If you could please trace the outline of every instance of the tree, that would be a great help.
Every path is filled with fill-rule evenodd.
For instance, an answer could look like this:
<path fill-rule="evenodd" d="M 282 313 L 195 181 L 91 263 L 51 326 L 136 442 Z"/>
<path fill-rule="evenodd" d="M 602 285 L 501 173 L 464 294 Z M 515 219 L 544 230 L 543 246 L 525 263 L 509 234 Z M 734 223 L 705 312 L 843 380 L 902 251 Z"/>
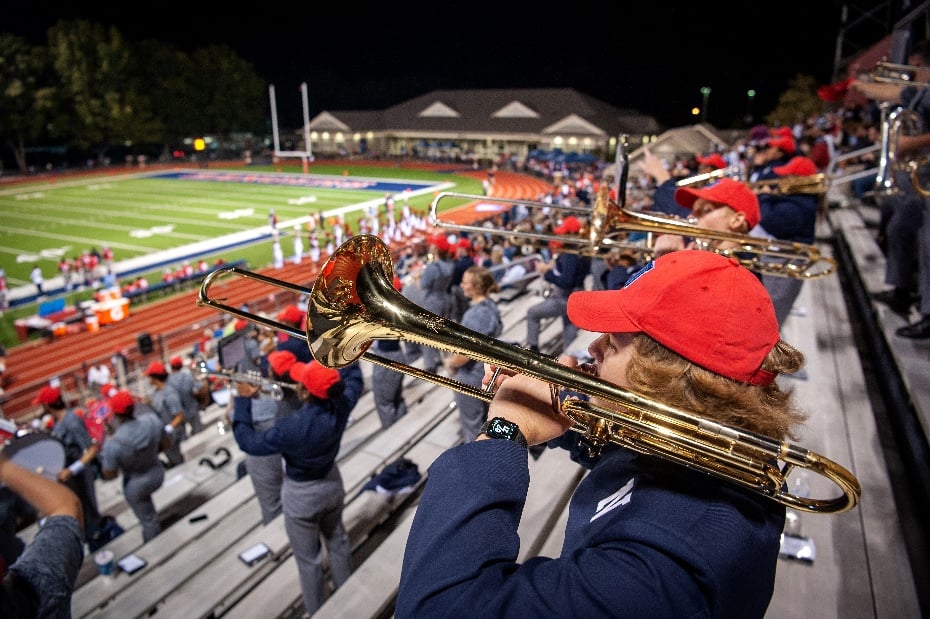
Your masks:
<path fill-rule="evenodd" d="M 52 61 L 61 82 L 61 90 L 68 103 L 68 110 L 71 122 L 69 133 L 74 143 L 86 148 L 97 148 L 101 157 L 107 144 L 158 141 L 162 134 L 162 124 L 154 117 L 149 100 L 138 90 L 138 83 L 130 73 L 130 51 L 116 27 L 105 28 L 101 25 L 84 20 L 61 21 L 49 29 L 49 47 Z"/>
<path fill-rule="evenodd" d="M 55 87 L 47 51 L 44 47 L 30 45 L 25 39 L 19 36 L 0 34 L 0 104 L 0 137 L 5 145 L 10 148 L 20 172 L 27 172 L 26 146 L 39 140 L 51 122 L 56 106 L 57 91 Z"/>
<path fill-rule="evenodd" d="M 818 82 L 813 76 L 798 74 L 789 84 L 787 90 L 782 93 L 774 110 L 765 117 L 766 123 L 772 126 L 782 125 L 791 126 L 799 122 L 803 122 L 810 116 L 824 114 L 824 103 L 817 95 Z"/>

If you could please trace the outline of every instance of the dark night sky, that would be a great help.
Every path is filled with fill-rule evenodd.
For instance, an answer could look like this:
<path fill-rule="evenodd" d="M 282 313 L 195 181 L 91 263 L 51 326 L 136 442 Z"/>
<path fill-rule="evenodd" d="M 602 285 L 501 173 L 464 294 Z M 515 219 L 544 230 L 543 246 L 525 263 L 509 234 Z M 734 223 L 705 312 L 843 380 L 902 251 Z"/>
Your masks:
<path fill-rule="evenodd" d="M 531 3 L 384 4 L 372 8 L 363 3 L 276 3 L 264 11 L 260 2 L 241 12 L 230 4 L 212 10 L 201 3 L 154 2 L 150 3 L 56 2 L 33 0 L 6 7 L 0 23 L 0 32 L 28 35 L 36 43 L 45 43 L 45 30 L 59 19 L 84 19 L 117 26 L 128 40 L 151 38 L 175 43 L 186 50 L 213 43 L 228 45 L 253 65 L 266 82 L 274 84 L 281 122 L 300 115 L 299 84 L 307 82 L 311 117 L 322 110 L 380 109 L 436 89 L 570 87 L 619 107 L 651 114 L 668 127 L 694 123 L 690 110 L 701 103 L 700 87 L 710 86 L 708 121 L 726 127 L 749 111 L 748 89 L 758 92 L 751 108 L 757 119 L 774 108 L 779 95 L 797 74 L 813 75 L 820 83 L 830 83 L 840 23 L 840 3 L 834 0 L 783 1 L 778 3 L 720 0 L 713 2 L 644 2 L 633 8 L 623 1 L 599 9 L 592 3 L 557 3 L 553 10 Z M 878 39 L 861 41 L 863 48 Z"/>

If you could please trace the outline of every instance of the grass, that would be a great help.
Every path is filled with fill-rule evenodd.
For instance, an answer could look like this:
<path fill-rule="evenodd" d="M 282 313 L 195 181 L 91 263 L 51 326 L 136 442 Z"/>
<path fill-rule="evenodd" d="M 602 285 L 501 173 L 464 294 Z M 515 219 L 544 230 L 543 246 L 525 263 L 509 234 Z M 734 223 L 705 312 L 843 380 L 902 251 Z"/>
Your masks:
<path fill-rule="evenodd" d="M 235 182 L 209 182 L 105 172 L 95 176 L 65 176 L 34 183 L 12 184 L 0 189 L 0 264 L 5 269 L 9 288 L 29 285 L 29 272 L 37 262 L 48 279 L 58 274 L 57 263 L 61 256 L 73 258 L 85 250 L 110 246 L 116 262 L 160 251 L 179 248 L 224 235 L 265 227 L 272 208 L 282 223 L 308 216 L 312 212 L 325 212 L 373 200 L 384 200 L 384 192 L 324 187 L 314 187 Z M 311 175 L 330 175 L 345 179 L 377 179 L 454 184 L 453 191 L 481 194 L 481 181 L 443 171 L 381 166 L 312 165 Z M 221 252 L 202 255 L 211 264 L 219 258 L 229 261 L 245 259 L 251 268 L 262 268 L 272 263 L 272 241 L 265 239 Z M 19 344 L 12 321 L 36 313 L 36 304 L 27 304 L 8 310 L 0 320 L 0 342 L 9 347 Z M 304 176 L 299 166 L 274 166 L 224 167 L 221 171 L 276 172 Z M 433 196 L 431 191 L 409 198 L 410 208 L 425 215 Z M 283 225 L 281 243 L 286 257 L 292 254 L 292 231 Z M 69 305 L 92 298 L 93 291 L 87 290 L 66 295 Z M 358 231 L 363 209 L 344 215 L 352 231 Z M 153 283 L 161 280 L 161 267 L 142 274 Z"/>

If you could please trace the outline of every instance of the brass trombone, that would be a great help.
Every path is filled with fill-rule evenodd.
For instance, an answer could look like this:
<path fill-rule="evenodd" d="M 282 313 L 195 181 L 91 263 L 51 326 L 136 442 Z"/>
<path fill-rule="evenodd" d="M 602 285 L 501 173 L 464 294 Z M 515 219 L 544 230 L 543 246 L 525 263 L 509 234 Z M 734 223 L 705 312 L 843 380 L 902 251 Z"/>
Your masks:
<path fill-rule="evenodd" d="M 678 235 L 697 239 L 698 248 L 715 252 L 735 259 L 754 272 L 773 276 L 812 279 L 829 275 L 835 271 L 836 263 L 833 258 L 822 256 L 819 249 L 813 245 L 701 228 L 692 222 L 670 218 L 666 216 L 630 210 L 609 200 L 606 186 L 602 185 L 593 208 L 552 205 L 524 200 L 507 200 L 454 192 L 440 192 L 430 205 L 430 222 L 438 227 L 485 235 L 489 230 L 481 226 L 467 225 L 443 220 L 438 217 L 438 207 L 441 200 L 451 198 L 461 198 L 479 201 L 517 204 L 572 213 L 589 220 L 579 234 L 558 235 L 516 230 L 506 232 L 517 245 L 523 242 L 546 244 L 553 241 L 562 243 L 562 250 L 594 257 L 608 252 L 614 248 L 642 251 L 647 258 L 653 254 L 650 240 L 644 246 L 634 245 L 627 241 L 626 234 L 632 232 Z M 721 243 L 732 244 L 727 249 L 718 248 Z"/>
<path fill-rule="evenodd" d="M 323 265 L 312 290 L 235 267 L 220 268 L 204 278 L 196 304 L 211 307 L 306 340 L 314 359 L 328 367 L 344 367 L 360 358 L 488 402 L 494 393 L 366 352 L 374 339 L 404 340 L 427 345 L 549 382 L 556 389 L 564 388 L 609 402 L 617 408 L 604 409 L 585 401 L 566 399 L 559 408 L 573 423 L 572 430 L 582 434 L 595 448 L 611 443 L 676 462 L 759 493 L 786 506 L 810 512 L 839 513 L 855 507 L 861 492 L 858 481 L 847 469 L 812 451 L 732 427 L 646 398 L 579 369 L 562 365 L 548 356 L 491 338 L 422 309 L 393 288 L 393 263 L 388 247 L 374 235 L 355 235 L 341 245 Z M 309 296 L 306 332 L 211 298 L 210 287 L 222 275 L 238 275 Z M 831 498 L 802 497 L 788 492 L 787 478 L 796 467 L 808 469 L 830 479 L 842 492 Z"/>
<path fill-rule="evenodd" d="M 821 196 L 826 195 L 828 188 L 825 174 L 819 173 L 813 175 L 805 176 L 792 175 L 778 178 L 747 182 L 752 191 L 758 191 L 766 187 L 772 188 L 772 193 L 783 195 L 801 194 Z"/>
<path fill-rule="evenodd" d="M 225 370 L 210 370 L 205 362 L 201 361 L 193 368 L 192 373 L 197 381 L 209 377 L 217 377 L 234 382 L 242 382 L 259 386 L 261 392 L 266 394 L 276 400 L 282 400 L 284 395 L 283 389 L 287 389 L 296 390 L 296 384 L 284 383 L 270 380 L 260 375 L 247 372 L 237 372 Z"/>
<path fill-rule="evenodd" d="M 691 185 L 701 183 L 719 178 L 728 177 L 741 180 L 741 172 L 739 166 L 730 166 L 699 174 L 683 178 L 675 182 L 678 187 Z"/>

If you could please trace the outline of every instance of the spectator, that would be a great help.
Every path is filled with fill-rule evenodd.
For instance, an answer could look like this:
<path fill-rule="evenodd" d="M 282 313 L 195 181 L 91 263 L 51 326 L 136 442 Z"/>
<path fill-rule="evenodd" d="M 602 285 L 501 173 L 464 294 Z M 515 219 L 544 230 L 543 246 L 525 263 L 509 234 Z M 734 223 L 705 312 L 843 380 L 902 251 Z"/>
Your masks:
<path fill-rule="evenodd" d="M 282 504 L 285 527 L 298 570 L 305 610 L 310 616 L 322 605 L 324 586 L 321 540 L 325 543 L 333 586 L 337 588 L 347 580 L 351 572 L 349 539 L 342 520 L 345 498 L 345 490 L 336 458 L 349 415 L 360 397 L 364 384 L 357 361 L 337 371 L 313 361 L 309 364 L 295 363 L 290 370 L 291 379 L 296 382 L 303 404 L 297 412 L 276 420 L 274 426 L 262 432 L 255 427 L 252 408 L 253 396 L 259 389 L 258 385 L 242 382 L 237 385 L 238 395 L 234 399 L 233 430 L 237 443 L 244 452 L 255 455 L 282 454 L 285 465 L 285 478 L 282 490 Z"/>
<path fill-rule="evenodd" d="M 30 275 L 30 281 L 36 286 L 38 298 L 45 296 L 44 287 L 44 279 L 41 267 L 37 263 L 33 268 Z"/>
<path fill-rule="evenodd" d="M 110 385 L 112 380 L 112 373 L 108 365 L 104 361 L 99 361 L 91 365 L 87 372 L 87 384 L 93 398 L 97 400 L 101 398 L 103 388 Z"/>
<path fill-rule="evenodd" d="M 71 617 L 71 600 L 76 580 L 82 564 L 84 551 L 82 531 L 84 527 L 81 502 L 69 488 L 18 465 L 0 454 L 0 483 L 34 507 L 37 511 L 45 516 L 44 522 L 31 542 L 6 571 L 0 589 L 0 616 L 13 618 L 42 617 Z"/>
<path fill-rule="evenodd" d="M 113 479 L 122 471 L 124 496 L 142 528 L 143 541 L 148 542 L 159 534 L 161 529 L 158 513 L 152 500 L 152 494 L 163 485 L 165 471 L 164 466 L 158 456 L 159 451 L 170 444 L 172 437 L 156 413 L 140 405 L 137 413 L 135 398 L 127 391 L 119 391 L 108 401 L 113 414 L 110 419 L 113 429 L 104 444 L 100 456 L 102 479 Z M 176 418 L 177 425 L 182 424 L 182 415 Z"/>

